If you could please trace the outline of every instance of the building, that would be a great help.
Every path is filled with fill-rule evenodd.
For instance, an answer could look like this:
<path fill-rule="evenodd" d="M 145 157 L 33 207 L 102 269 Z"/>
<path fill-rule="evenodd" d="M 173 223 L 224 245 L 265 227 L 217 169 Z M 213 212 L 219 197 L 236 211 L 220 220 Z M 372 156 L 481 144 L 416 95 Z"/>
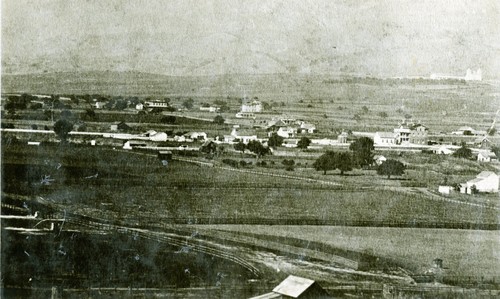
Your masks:
<path fill-rule="evenodd" d="M 480 137 L 476 138 L 474 142 L 475 146 L 479 147 L 480 148 L 490 148 L 492 144 L 491 140 L 487 137 L 485 136 Z"/>
<path fill-rule="evenodd" d="M 453 187 L 451 186 L 444 186 L 440 185 L 439 187 L 438 185 L 438 192 L 443 195 L 451 195 L 449 194 L 453 191 Z"/>
<path fill-rule="evenodd" d="M 460 185 L 460 192 L 467 194 L 472 194 L 474 189 L 480 193 L 484 192 L 485 193 L 498 193 L 499 187 L 499 177 L 496 173 L 489 171 L 484 171 L 479 173 L 475 179 L 470 180 L 465 183 Z"/>
<path fill-rule="evenodd" d="M 145 102 L 143 106 L 145 108 L 151 109 L 154 108 L 160 108 L 162 109 L 170 107 L 169 103 L 165 102 L 157 101 L 147 101 L 149 102 Z"/>
<path fill-rule="evenodd" d="M 183 135 L 186 136 L 184 137 L 194 140 L 199 140 L 203 141 L 207 140 L 207 133 L 203 132 L 189 132 Z"/>
<path fill-rule="evenodd" d="M 475 136 L 482 136 L 486 135 L 487 132 L 483 130 L 476 130 L 471 127 L 467 126 L 462 126 L 464 127 L 460 127 L 457 131 L 454 131 L 450 134 L 456 135 Z"/>
<path fill-rule="evenodd" d="M 447 146 L 445 145 L 439 145 L 431 148 L 431 151 L 436 154 L 441 155 L 450 155 L 454 153 L 454 151 Z"/>
<path fill-rule="evenodd" d="M 282 137 L 285 138 L 293 138 L 296 136 L 297 130 L 291 127 L 280 127 L 276 133 L 277 135 Z M 268 133 L 271 134 L 273 133 Z M 270 134 L 269 136 L 271 136 Z"/>
<path fill-rule="evenodd" d="M 396 144 L 401 145 L 406 145 L 410 143 L 410 138 L 411 130 L 408 128 L 402 125 L 398 128 L 395 128 L 394 131 L 396 140 Z"/>
<path fill-rule="evenodd" d="M 464 79 L 467 81 L 481 81 L 482 79 L 482 72 L 480 68 L 476 71 L 471 71 L 471 69 L 467 69 L 466 74 Z"/>
<path fill-rule="evenodd" d="M 290 275 L 287 278 L 274 288 L 272 292 L 262 295 L 255 297 L 250 298 L 253 299 L 261 299 L 282 298 L 286 298 L 315 299 L 332 298 L 320 285 L 313 280 L 296 276 Z"/>
<path fill-rule="evenodd" d="M 376 132 L 374 136 L 374 144 L 377 145 L 395 145 L 396 143 L 396 133 L 386 132 Z"/>
<path fill-rule="evenodd" d="M 200 109 L 200 111 L 203 111 L 213 113 L 220 111 L 220 108 L 219 107 L 211 106 L 201 106 Z"/>
<path fill-rule="evenodd" d="M 304 133 L 311 134 L 316 133 L 316 127 L 315 125 L 310 123 L 302 122 L 297 130 L 298 133 Z"/>
<path fill-rule="evenodd" d="M 347 132 L 343 131 L 342 133 L 338 135 L 337 139 L 338 143 L 342 143 L 343 144 L 348 143 L 348 139 L 349 135 Z"/>
<path fill-rule="evenodd" d="M 263 106 L 261 102 L 256 100 L 251 101 L 247 102 L 244 101 L 241 107 L 241 112 L 244 113 L 261 113 L 263 109 Z"/>
<path fill-rule="evenodd" d="M 481 151 L 478 153 L 477 160 L 479 162 L 497 162 L 498 160 L 498 159 L 495 153 L 491 151 Z"/>
<path fill-rule="evenodd" d="M 256 117 L 254 113 L 248 112 L 239 112 L 237 113 L 236 113 L 235 117 L 238 118 L 251 119 L 255 119 Z"/>
<path fill-rule="evenodd" d="M 426 145 L 428 142 L 428 129 L 426 126 L 419 124 L 415 125 L 410 128 L 409 142 L 412 144 Z"/>
<path fill-rule="evenodd" d="M 239 125 L 235 125 L 232 130 L 230 134 L 231 135 L 224 135 L 224 142 L 229 143 L 240 141 L 244 143 L 244 144 L 248 144 L 249 141 L 253 140 L 257 140 L 257 134 L 253 131 L 252 130 L 240 129 Z"/>

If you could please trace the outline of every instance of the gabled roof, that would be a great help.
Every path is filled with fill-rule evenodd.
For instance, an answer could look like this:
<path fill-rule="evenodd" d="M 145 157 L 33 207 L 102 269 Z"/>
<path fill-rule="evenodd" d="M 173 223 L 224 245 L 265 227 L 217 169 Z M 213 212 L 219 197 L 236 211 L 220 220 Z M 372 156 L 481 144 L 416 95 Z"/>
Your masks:
<path fill-rule="evenodd" d="M 312 280 L 304 278 L 290 275 L 276 287 L 272 291 L 283 295 L 292 297 L 293 298 L 297 298 L 316 282 Z"/>
<path fill-rule="evenodd" d="M 491 176 L 498 176 L 497 174 L 491 171 L 483 171 L 477 175 L 477 178 L 487 178 Z"/>
<path fill-rule="evenodd" d="M 497 158 L 496 154 L 494 152 L 488 151 L 480 151 L 478 155 L 480 155 L 484 157 L 495 158 Z"/>

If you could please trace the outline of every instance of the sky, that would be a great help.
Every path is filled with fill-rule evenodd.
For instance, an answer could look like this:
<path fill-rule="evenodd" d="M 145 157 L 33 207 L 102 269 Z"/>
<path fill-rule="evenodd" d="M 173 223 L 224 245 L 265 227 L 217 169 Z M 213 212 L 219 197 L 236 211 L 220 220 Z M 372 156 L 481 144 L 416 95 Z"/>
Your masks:
<path fill-rule="evenodd" d="M 210 75 L 230 73 L 256 73 L 354 74 L 385 77 L 412 76 L 428 76 L 432 73 L 464 75 L 467 68 L 475 69 L 482 68 L 483 78 L 500 79 L 500 0 L 419 0 L 309 0 L 267 0 L 185 0 L 181 1 L 163 0 L 2 0 L 1 41 L 2 73 L 19 73 L 69 71 L 137 71 L 170 75 Z"/>

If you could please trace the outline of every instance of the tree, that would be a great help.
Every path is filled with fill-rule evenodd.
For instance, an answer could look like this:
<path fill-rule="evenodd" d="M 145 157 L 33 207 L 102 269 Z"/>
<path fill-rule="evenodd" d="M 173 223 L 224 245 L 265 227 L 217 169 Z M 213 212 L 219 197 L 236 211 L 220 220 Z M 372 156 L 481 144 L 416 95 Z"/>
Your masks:
<path fill-rule="evenodd" d="M 363 106 L 361 109 L 362 114 L 366 114 L 370 111 L 369 110 L 367 106 Z"/>
<path fill-rule="evenodd" d="M 391 159 L 388 159 L 378 166 L 377 170 L 377 174 L 382 175 L 387 175 L 389 180 L 391 175 L 400 175 L 404 174 L 405 168 L 404 164 L 399 161 Z"/>
<path fill-rule="evenodd" d="M 268 145 L 271 147 L 276 147 L 281 146 L 284 140 L 284 138 L 280 136 L 276 133 L 273 133 L 269 139 L 268 141 Z"/>
<path fill-rule="evenodd" d="M 326 172 L 330 170 L 335 170 L 336 168 L 335 153 L 332 151 L 328 151 L 322 155 L 313 163 L 313 167 L 318 171 L 323 171 L 323 174 L 326 175 Z"/>
<path fill-rule="evenodd" d="M 161 118 L 161 122 L 169 124 L 174 124 L 176 121 L 176 117 L 171 115 L 166 115 L 168 116 L 165 116 Z"/>
<path fill-rule="evenodd" d="M 374 149 L 374 143 L 372 139 L 368 137 L 361 137 L 351 144 L 349 148 L 353 153 L 354 164 L 362 167 L 371 165 L 373 161 L 373 156 L 372 152 Z"/>
<path fill-rule="evenodd" d="M 217 115 L 216 117 L 215 115 L 213 122 L 216 124 L 220 125 L 224 124 L 225 120 L 221 115 Z"/>
<path fill-rule="evenodd" d="M 269 153 L 269 148 L 262 145 L 262 143 L 256 140 L 252 140 L 248 142 L 247 147 L 250 151 L 256 154 L 257 158 L 257 159 L 266 154 Z"/>
<path fill-rule="evenodd" d="M 382 118 L 387 118 L 388 116 L 388 114 L 384 111 L 380 112 L 377 114 Z"/>
<path fill-rule="evenodd" d="M 295 162 L 293 159 L 287 160 L 288 159 L 284 159 L 282 162 L 282 164 L 286 167 L 284 168 L 288 171 L 292 171 L 294 170 Z"/>
<path fill-rule="evenodd" d="M 361 121 L 362 118 L 361 117 L 359 114 L 355 114 L 353 117 L 353 121 L 354 120 L 358 122 Z"/>
<path fill-rule="evenodd" d="M 234 144 L 234 149 L 238 151 L 241 151 L 243 154 L 246 148 L 246 146 L 243 142 L 239 141 L 238 143 Z"/>
<path fill-rule="evenodd" d="M 335 162 L 335 165 L 338 170 L 340 170 L 340 174 L 342 175 L 347 171 L 351 171 L 352 169 L 352 162 L 351 155 L 347 152 L 342 152 L 337 154 L 336 154 L 334 158 Z"/>
<path fill-rule="evenodd" d="M 470 159 L 472 156 L 472 151 L 467 147 L 465 143 L 462 143 L 462 146 L 454 153 L 453 154 L 454 157 L 466 159 Z"/>
<path fill-rule="evenodd" d="M 303 137 L 298 141 L 297 146 L 298 148 L 303 149 L 307 149 L 307 147 L 311 144 L 311 140 L 307 137 Z"/>
<path fill-rule="evenodd" d="M 187 109 L 191 109 L 193 107 L 194 101 L 192 98 L 188 98 L 190 99 L 187 99 L 182 103 L 183 107 Z"/>
<path fill-rule="evenodd" d="M 490 128 L 487 133 L 488 133 L 489 136 L 494 136 L 496 134 L 497 130 L 496 128 Z"/>
<path fill-rule="evenodd" d="M 63 143 L 64 142 L 66 141 L 69 134 L 73 128 L 73 123 L 72 123 L 65 119 L 59 119 L 54 125 L 54 131 Z"/>

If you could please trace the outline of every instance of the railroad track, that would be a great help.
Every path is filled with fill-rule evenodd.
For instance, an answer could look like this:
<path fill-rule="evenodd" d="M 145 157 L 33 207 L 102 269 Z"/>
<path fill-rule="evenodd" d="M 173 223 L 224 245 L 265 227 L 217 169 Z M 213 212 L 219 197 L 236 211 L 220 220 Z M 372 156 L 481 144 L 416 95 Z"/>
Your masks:
<path fill-rule="evenodd" d="M 191 236 L 180 235 L 172 233 L 161 232 L 138 228 L 128 227 L 94 221 L 86 219 L 80 219 L 72 217 L 66 220 L 67 222 L 77 226 L 86 227 L 101 232 L 111 231 L 130 235 L 137 236 L 151 240 L 159 241 L 170 245 L 179 246 L 181 250 L 186 250 L 186 252 L 193 251 L 209 255 L 230 261 L 243 267 L 257 277 L 261 276 L 261 272 L 253 264 L 223 248 L 219 245 L 205 240 L 197 239 Z"/>

